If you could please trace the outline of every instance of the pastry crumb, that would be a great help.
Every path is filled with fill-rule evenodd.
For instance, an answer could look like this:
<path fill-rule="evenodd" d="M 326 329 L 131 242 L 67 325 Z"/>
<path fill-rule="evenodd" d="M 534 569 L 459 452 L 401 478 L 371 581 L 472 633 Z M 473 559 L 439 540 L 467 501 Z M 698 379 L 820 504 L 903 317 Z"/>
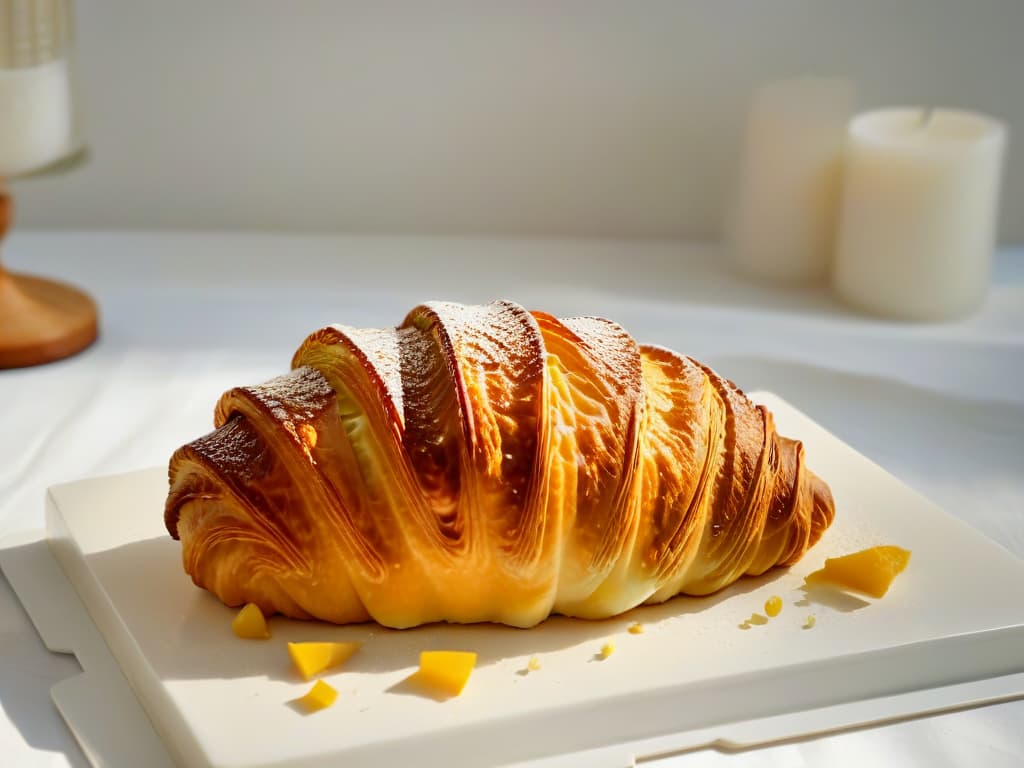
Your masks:
<path fill-rule="evenodd" d="M 348 660 L 362 646 L 362 642 L 287 642 L 288 653 L 296 669 L 305 680 L 310 680 L 316 675 L 328 669 L 339 666 Z"/>
<path fill-rule="evenodd" d="M 541 669 L 541 663 L 538 657 L 535 655 L 530 658 L 527 665 L 527 669 L 530 671 L 537 671 Z"/>
<path fill-rule="evenodd" d="M 264 615 L 259 607 L 253 603 L 247 603 L 233 619 L 231 626 L 233 632 L 237 637 L 245 639 L 269 639 L 271 635 Z"/>
<path fill-rule="evenodd" d="M 642 634 L 644 631 L 644 626 L 641 622 L 636 622 L 628 627 L 628 632 L 631 634 Z"/>
<path fill-rule="evenodd" d="M 602 647 L 598 655 L 601 660 L 606 659 L 614 653 L 615 649 L 615 645 L 611 642 L 606 642 Z"/>
<path fill-rule="evenodd" d="M 434 651 L 421 651 L 419 669 L 413 676 L 418 684 L 435 694 L 447 697 L 454 697 L 460 695 L 468 681 L 477 661 L 476 652 L 460 651 Z"/>
<path fill-rule="evenodd" d="M 334 703 L 338 696 L 338 692 L 333 687 L 321 680 L 317 680 L 310 690 L 302 697 L 298 700 L 303 707 L 309 712 L 314 712 L 329 707 Z"/>
<path fill-rule="evenodd" d="M 765 602 L 764 607 L 765 613 L 770 617 L 777 617 L 783 608 L 782 598 L 777 595 L 773 595 Z"/>
<path fill-rule="evenodd" d="M 808 615 L 803 625 L 803 629 L 810 629 L 814 627 L 816 623 L 816 617 L 812 614 Z"/>

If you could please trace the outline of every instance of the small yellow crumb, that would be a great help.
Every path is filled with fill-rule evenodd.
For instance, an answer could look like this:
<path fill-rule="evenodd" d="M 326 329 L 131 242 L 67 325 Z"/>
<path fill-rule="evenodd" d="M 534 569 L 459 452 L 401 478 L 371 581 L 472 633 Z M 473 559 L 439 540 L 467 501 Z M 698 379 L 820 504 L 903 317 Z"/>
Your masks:
<path fill-rule="evenodd" d="M 337 698 L 338 694 L 337 690 L 322 680 L 318 680 L 306 694 L 298 700 L 305 708 L 311 712 L 320 710 L 331 706 Z"/>
<path fill-rule="evenodd" d="M 642 634 L 644 631 L 644 624 L 636 622 L 629 626 L 628 631 L 631 634 Z"/>
<path fill-rule="evenodd" d="M 776 595 L 771 597 L 765 602 L 764 607 L 765 613 L 770 617 L 778 616 L 783 607 L 782 599 Z"/>
<path fill-rule="evenodd" d="M 603 645 L 599 654 L 600 659 L 606 659 L 615 652 L 615 646 L 613 642 L 608 642 Z"/>
<path fill-rule="evenodd" d="M 814 627 L 816 622 L 816 617 L 812 614 L 813 615 L 808 615 L 803 626 L 804 629 L 809 629 Z"/>
<path fill-rule="evenodd" d="M 252 603 L 247 603 L 239 612 L 232 621 L 232 630 L 236 636 L 245 639 L 270 639 L 270 632 L 263 614 L 259 607 Z"/>
<path fill-rule="evenodd" d="M 362 643 L 357 641 L 348 642 L 288 642 L 287 647 L 289 655 L 297 669 L 304 678 L 308 680 L 323 671 L 341 665 L 361 647 Z"/>
<path fill-rule="evenodd" d="M 824 583 L 831 584 L 850 591 L 863 593 L 876 598 L 881 598 L 886 594 L 896 576 L 902 572 L 908 565 L 911 555 L 911 551 L 895 546 L 886 545 L 873 547 L 840 557 L 827 558 L 823 568 L 807 575 L 804 579 L 809 586 Z"/>
<path fill-rule="evenodd" d="M 476 652 L 456 651 L 421 651 L 419 669 L 414 676 L 418 682 L 430 690 L 445 696 L 459 696 L 466 684 L 476 664 L 477 656 Z"/>
<path fill-rule="evenodd" d="M 541 662 L 537 656 L 532 656 L 529 660 L 527 666 L 528 670 L 533 671 L 537 671 L 541 669 Z"/>

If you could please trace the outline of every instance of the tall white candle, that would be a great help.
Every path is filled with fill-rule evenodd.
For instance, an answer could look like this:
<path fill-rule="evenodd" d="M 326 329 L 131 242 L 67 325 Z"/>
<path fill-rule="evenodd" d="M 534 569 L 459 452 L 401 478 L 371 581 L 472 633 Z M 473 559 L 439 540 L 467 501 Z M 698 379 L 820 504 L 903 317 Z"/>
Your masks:
<path fill-rule="evenodd" d="M 740 183 L 731 222 L 728 226 L 734 261 L 743 272 L 776 281 L 807 282 L 826 278 L 831 263 L 842 153 L 847 125 L 853 113 L 854 87 L 845 80 L 804 78 L 771 83 L 757 92 L 748 117 L 740 171 Z"/>
<path fill-rule="evenodd" d="M 865 113 L 852 120 L 848 133 L 836 263 L 833 280 L 837 293 L 851 304 L 875 313 L 907 319 L 932 320 L 956 317 L 974 310 L 983 300 L 989 283 L 1006 131 L 1004 124 L 984 115 L 952 110 L 891 109 Z"/>
<path fill-rule="evenodd" d="M 72 137 L 72 107 L 67 65 L 65 59 L 57 59 L 39 66 L 0 70 L 0 177 L 17 175 L 37 168 L 58 159 L 70 149 Z"/>

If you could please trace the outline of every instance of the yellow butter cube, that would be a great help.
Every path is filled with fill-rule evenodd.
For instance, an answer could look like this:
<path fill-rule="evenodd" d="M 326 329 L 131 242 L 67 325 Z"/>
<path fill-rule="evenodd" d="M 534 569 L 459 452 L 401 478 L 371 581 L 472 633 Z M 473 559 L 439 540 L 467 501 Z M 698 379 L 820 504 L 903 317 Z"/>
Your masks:
<path fill-rule="evenodd" d="M 258 606 L 252 603 L 247 603 L 239 612 L 232 621 L 232 630 L 236 636 L 246 639 L 270 639 L 270 632 L 264 616 Z"/>
<path fill-rule="evenodd" d="M 338 666 L 343 663 L 355 653 L 363 643 L 352 641 L 350 642 L 310 642 L 288 643 L 288 652 L 293 662 L 300 673 L 306 680 L 327 669 Z"/>
<path fill-rule="evenodd" d="M 317 680 L 307 693 L 298 700 L 308 711 L 317 711 L 331 706 L 337 698 L 338 692 L 333 687 L 321 680 Z"/>
<path fill-rule="evenodd" d="M 823 568 L 810 574 L 806 578 L 807 584 L 831 583 L 852 591 L 860 592 L 879 599 L 885 595 L 896 576 L 906 568 L 911 555 L 910 551 L 894 546 L 876 546 L 841 557 L 827 559 Z"/>
<path fill-rule="evenodd" d="M 423 651 L 420 655 L 419 671 L 416 676 L 420 683 L 444 695 L 457 696 L 462 692 L 476 664 L 477 654 L 472 652 L 456 651 Z"/>

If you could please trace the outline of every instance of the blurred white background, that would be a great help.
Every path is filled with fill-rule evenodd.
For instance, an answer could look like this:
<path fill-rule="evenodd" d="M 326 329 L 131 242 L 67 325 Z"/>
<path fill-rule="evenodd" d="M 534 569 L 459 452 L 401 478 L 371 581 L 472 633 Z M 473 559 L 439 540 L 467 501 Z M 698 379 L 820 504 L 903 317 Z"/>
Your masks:
<path fill-rule="evenodd" d="M 19 222 L 23 227 L 226 228 L 380 232 L 716 237 L 729 199 L 744 116 L 754 88 L 767 80 L 804 74 L 848 77 L 858 83 L 860 108 L 902 104 L 947 105 L 987 112 L 1024 127 L 1024 3 L 1013 0 L 870 0 L 859 2 L 672 0 L 471 1 L 227 0 L 213 4 L 202 0 L 78 0 L 79 61 L 91 162 L 68 176 L 18 182 Z M 1024 157 L 1010 143 L 1001 219 L 1001 242 L 1024 242 Z"/>

